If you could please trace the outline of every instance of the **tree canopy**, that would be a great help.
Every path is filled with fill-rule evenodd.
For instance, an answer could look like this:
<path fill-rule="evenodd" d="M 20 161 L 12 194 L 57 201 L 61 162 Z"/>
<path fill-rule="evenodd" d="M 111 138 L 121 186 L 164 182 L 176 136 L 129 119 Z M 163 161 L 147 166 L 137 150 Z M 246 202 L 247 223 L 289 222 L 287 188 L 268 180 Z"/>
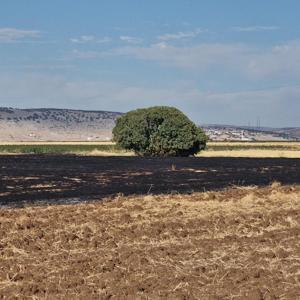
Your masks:
<path fill-rule="evenodd" d="M 203 131 L 199 128 L 186 116 L 176 108 L 163 106 L 158 106 L 149 108 L 133 110 L 127 113 L 117 119 L 113 132 L 114 141 L 121 147 L 127 150 L 132 150 L 137 154 L 143 156 L 186 156 L 193 155 L 205 148 L 207 139 Z"/>

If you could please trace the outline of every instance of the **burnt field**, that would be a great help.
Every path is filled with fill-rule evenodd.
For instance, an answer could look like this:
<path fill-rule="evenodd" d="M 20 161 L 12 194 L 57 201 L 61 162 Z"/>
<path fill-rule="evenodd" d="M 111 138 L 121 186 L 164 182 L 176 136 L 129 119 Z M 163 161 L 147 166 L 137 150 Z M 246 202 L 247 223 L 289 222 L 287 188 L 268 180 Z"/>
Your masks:
<path fill-rule="evenodd" d="M 300 282 L 300 159 L 216 158 L 187 158 L 149 159 L 134 157 L 89 157 L 66 155 L 21 155 L 21 156 L 0 156 L 0 299 L 174 299 L 178 300 L 215 299 L 239 299 L 298 299 Z M 43 203 L 60 205 L 30 205 Z"/>
<path fill-rule="evenodd" d="M 300 184 L 300 159 L 262 158 L 167 158 L 163 159 L 155 158 L 123 157 L 89 157 L 70 155 L 25 155 L 17 156 L 8 155 L 0 157 L 0 205 L 22 205 L 26 203 L 41 202 L 54 203 L 91 200 L 114 196 L 118 194 L 130 195 L 151 194 L 190 193 L 217 190 L 232 186 L 247 186 L 251 185 L 264 186 L 276 181 L 286 184 Z"/>

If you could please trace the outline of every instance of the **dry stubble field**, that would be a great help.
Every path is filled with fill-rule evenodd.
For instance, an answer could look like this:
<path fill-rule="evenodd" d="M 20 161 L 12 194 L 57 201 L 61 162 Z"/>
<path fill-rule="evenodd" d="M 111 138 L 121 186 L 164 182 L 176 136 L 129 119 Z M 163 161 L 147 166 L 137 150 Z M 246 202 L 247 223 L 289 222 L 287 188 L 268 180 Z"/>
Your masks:
<path fill-rule="evenodd" d="M 0 299 L 223 299 L 300 299 L 300 210 L 299 159 L 271 158 L 267 159 L 216 157 L 173 159 L 141 159 L 133 157 L 91 157 L 67 155 L 1 155 L 0 163 Z M 207 151 L 208 155 L 229 156 L 239 144 L 218 144 L 215 150 Z M 265 156 L 268 149 L 244 149 L 236 149 L 238 156 Z M 81 204 L 53 205 L 80 196 L 91 202 Z M 288 157 L 299 157 L 299 143 L 288 145 Z M 274 145 L 281 154 L 268 153 L 271 157 L 282 156 L 286 144 Z M 286 184 L 269 183 L 278 180 Z M 128 195 L 113 196 L 118 192 Z M 37 206 L 40 199 L 44 205 Z M 229 145 L 230 149 L 221 150 Z"/>
<path fill-rule="evenodd" d="M 0 142 L 0 155 L 15 154 L 72 154 L 92 156 L 134 156 L 133 152 L 122 150 L 111 141 L 97 142 L 81 142 L 77 141 L 69 142 L 51 142 L 41 141 L 39 142 Z M 199 153 L 198 156 L 205 157 L 252 157 L 295 158 L 300 158 L 300 141 L 281 141 L 257 142 L 253 141 L 249 142 L 244 141 L 242 142 L 233 141 L 219 142 L 209 141 L 206 150 Z"/>
<path fill-rule="evenodd" d="M 86 204 L 42 206 L 0 209 L 0 299 L 300 299 L 300 185 L 288 186 L 274 185 L 265 187 L 240 187 L 188 195 L 173 195 L 119 196 L 111 200 Z"/>

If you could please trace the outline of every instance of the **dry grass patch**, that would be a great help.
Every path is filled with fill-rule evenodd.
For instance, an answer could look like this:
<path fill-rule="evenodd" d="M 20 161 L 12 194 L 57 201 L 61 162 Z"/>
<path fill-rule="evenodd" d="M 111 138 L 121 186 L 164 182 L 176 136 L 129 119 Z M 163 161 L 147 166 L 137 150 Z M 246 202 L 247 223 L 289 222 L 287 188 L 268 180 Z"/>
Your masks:
<path fill-rule="evenodd" d="M 243 149 L 239 150 L 217 150 L 219 151 L 212 150 L 204 151 L 200 152 L 197 156 L 204 157 L 246 157 L 267 158 L 300 158 L 300 150 L 275 150 L 255 149 Z"/>
<path fill-rule="evenodd" d="M 7 155 L 12 153 L 19 154 L 72 154 L 88 156 L 134 156 L 135 154 L 131 151 L 127 151 L 123 150 L 114 143 L 110 141 L 105 141 L 103 142 L 0 142 L 0 155 Z M 207 150 L 200 152 L 197 156 L 208 157 L 267 157 L 276 158 L 280 157 L 285 158 L 300 158 L 300 142 L 208 142 L 207 146 Z"/>
<path fill-rule="evenodd" d="M 1 140 L 0 145 L 115 145 L 115 143 L 110 141 L 89 141 L 91 142 L 85 141 L 26 141 L 12 142 L 2 141 Z"/>
<path fill-rule="evenodd" d="M 275 146 L 273 147 L 280 146 L 295 147 L 300 148 L 300 141 L 269 141 L 260 141 L 262 142 L 256 141 L 251 142 L 243 141 L 223 141 L 225 142 L 219 141 L 214 142 L 209 140 L 208 145 L 213 146 L 240 146 L 244 147 L 249 146 L 271 146 L 269 147 Z"/>
<path fill-rule="evenodd" d="M 115 152 L 103 151 L 97 150 L 93 150 L 91 151 L 86 151 L 78 153 L 74 152 L 73 154 L 75 154 L 85 156 L 135 156 L 134 152 L 126 151 L 118 150 L 120 151 Z"/>
<path fill-rule="evenodd" d="M 0 298 L 71 299 L 295 299 L 299 296 L 300 274 L 300 186 L 284 186 L 274 184 L 265 188 L 248 187 L 244 188 L 234 188 L 217 192 L 196 193 L 191 195 L 172 195 L 128 197 L 119 196 L 112 200 L 86 204 L 40 207 L 30 207 L 19 209 L 0 209 Z"/>

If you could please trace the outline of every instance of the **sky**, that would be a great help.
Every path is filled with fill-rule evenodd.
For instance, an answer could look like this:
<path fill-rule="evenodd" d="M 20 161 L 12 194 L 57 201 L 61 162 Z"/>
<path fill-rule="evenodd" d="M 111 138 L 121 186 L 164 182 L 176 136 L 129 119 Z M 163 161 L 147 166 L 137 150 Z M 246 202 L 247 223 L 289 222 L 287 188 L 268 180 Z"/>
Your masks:
<path fill-rule="evenodd" d="M 31 0 L 0 0 L 0 106 L 20 108 L 63 108 L 93 110 L 105 110 L 125 112 L 137 108 L 158 105 L 176 106 L 198 124 L 217 124 L 256 125 L 258 117 L 262 126 L 285 127 L 300 126 L 300 0 L 136 0 L 53 0 L 49 1 Z"/>

